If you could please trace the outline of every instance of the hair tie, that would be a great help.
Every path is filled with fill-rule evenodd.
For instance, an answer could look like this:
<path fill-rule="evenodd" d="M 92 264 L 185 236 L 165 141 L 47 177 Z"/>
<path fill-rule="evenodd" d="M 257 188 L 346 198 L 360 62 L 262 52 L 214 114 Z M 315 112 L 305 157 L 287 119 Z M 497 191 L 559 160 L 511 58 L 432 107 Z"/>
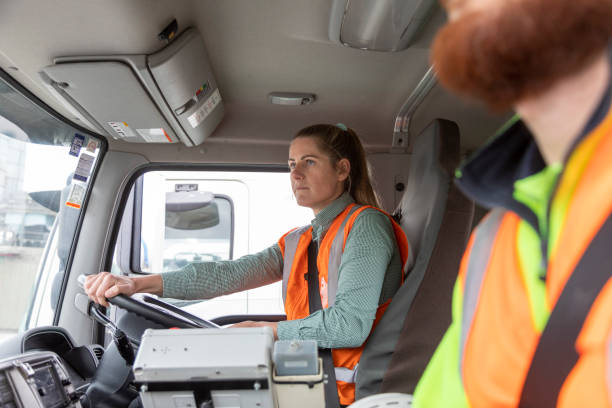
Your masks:
<path fill-rule="evenodd" d="M 344 131 L 347 131 L 348 129 L 346 125 L 342 123 L 337 123 L 335 126 Z"/>

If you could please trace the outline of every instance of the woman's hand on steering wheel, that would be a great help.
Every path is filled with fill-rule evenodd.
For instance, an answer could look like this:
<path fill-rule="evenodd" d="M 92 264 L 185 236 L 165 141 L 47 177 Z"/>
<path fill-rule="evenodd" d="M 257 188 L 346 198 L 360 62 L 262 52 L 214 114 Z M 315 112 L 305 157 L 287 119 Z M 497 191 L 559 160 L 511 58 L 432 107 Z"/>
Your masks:
<path fill-rule="evenodd" d="M 157 295 L 162 295 L 163 282 L 160 274 L 156 274 L 144 276 L 132 277 L 114 275 L 107 272 L 103 272 L 86 277 L 83 283 L 83 288 L 92 301 L 108 308 L 110 303 L 128 312 L 134 313 L 151 321 L 166 327 L 193 328 L 218 328 L 218 325 L 187 312 L 171 304 L 147 295 L 136 297 L 130 297 L 136 293 L 149 293 Z"/>
<path fill-rule="evenodd" d="M 229 326 L 233 328 L 256 327 L 270 327 L 273 329 L 274 337 L 275 340 L 278 340 L 278 336 L 277 332 L 278 322 L 255 321 L 245 321 Z"/>
<path fill-rule="evenodd" d="M 91 300 L 106 307 L 110 306 L 109 305 L 106 299 L 122 294 L 129 296 L 137 292 L 136 279 L 125 276 L 115 275 L 108 272 L 101 272 L 95 275 L 91 275 L 87 277 L 83 286 L 86 293 Z"/>
<path fill-rule="evenodd" d="M 120 275 L 115 275 L 108 272 L 100 272 L 99 274 L 87 276 L 83 288 L 90 299 L 95 302 L 106 307 L 109 306 L 107 299 L 122 294 L 129 297 L 135 293 L 148 293 L 161 296 L 163 285 L 161 275 L 157 274 L 135 277 L 131 277 Z"/>

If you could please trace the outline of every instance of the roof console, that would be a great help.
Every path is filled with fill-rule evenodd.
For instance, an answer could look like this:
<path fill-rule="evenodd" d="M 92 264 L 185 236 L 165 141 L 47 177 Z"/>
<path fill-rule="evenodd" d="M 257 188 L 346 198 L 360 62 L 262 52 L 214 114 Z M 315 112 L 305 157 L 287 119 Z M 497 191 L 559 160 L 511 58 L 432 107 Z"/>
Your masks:
<path fill-rule="evenodd" d="M 148 55 L 73 56 L 56 58 L 53 65 L 43 68 L 40 74 L 50 91 L 76 116 L 87 125 L 102 134 L 128 142 L 143 143 L 182 143 L 188 146 L 199 145 L 211 134 L 224 117 L 224 105 L 207 54 L 202 38 L 196 29 L 189 28 L 158 52 Z"/>

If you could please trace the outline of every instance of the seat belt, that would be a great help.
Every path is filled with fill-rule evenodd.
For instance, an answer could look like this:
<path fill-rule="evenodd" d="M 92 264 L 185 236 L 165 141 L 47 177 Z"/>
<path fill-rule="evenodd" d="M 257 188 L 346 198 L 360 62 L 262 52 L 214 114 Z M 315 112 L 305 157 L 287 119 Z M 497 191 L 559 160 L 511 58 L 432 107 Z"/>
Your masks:
<path fill-rule="evenodd" d="M 307 281 L 308 285 L 309 314 L 311 314 L 322 309 L 322 305 L 319 288 L 319 274 L 317 265 L 318 245 L 313 239 L 308 248 L 308 272 L 305 277 Z M 335 369 L 332 356 L 331 349 L 318 349 L 323 362 L 323 373 L 327 375 L 327 382 L 324 386 L 325 400 L 325 404 L 326 408 L 339 408 L 340 406 L 335 375 Z"/>
<path fill-rule="evenodd" d="M 578 360 L 579 356 L 575 348 L 575 343 L 594 302 L 604 286 L 612 276 L 612 271 L 610 249 L 612 245 L 612 214 L 600 229 L 583 255 L 566 284 L 551 314 L 539 341 L 523 387 L 519 407 L 553 408 L 557 406 L 557 400 L 564 382 Z"/>

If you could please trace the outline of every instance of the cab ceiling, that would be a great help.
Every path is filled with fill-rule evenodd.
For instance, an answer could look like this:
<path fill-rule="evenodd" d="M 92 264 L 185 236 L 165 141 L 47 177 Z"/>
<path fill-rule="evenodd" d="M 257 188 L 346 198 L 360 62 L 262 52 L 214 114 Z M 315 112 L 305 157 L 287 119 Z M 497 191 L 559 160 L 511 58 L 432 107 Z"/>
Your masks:
<path fill-rule="evenodd" d="M 390 148 L 395 117 L 402 105 L 429 67 L 428 50 L 435 32 L 444 21 L 444 13 L 438 9 L 413 46 L 402 52 L 388 53 L 357 50 L 332 43 L 327 36 L 331 0 L 53 0 L 13 0 L 2 2 L 0 17 L 0 66 L 32 92 L 69 119 L 75 119 L 47 93 L 37 73 L 59 56 L 152 53 L 165 45 L 157 39 L 157 34 L 175 17 L 181 30 L 194 25 L 202 33 L 226 108 L 226 116 L 217 130 L 204 144 L 247 145 L 254 143 L 277 147 L 287 145 L 290 138 L 301 127 L 315 123 L 344 123 L 356 130 L 370 150 L 384 150 Z M 464 151 L 476 148 L 499 126 L 503 118 L 489 115 L 482 107 L 465 103 L 436 86 L 418 110 L 411 125 L 411 132 L 415 134 L 434 118 L 439 117 L 455 120 L 461 126 Z M 136 145 L 110 140 L 112 150 L 141 152 L 154 160 L 178 160 L 177 152 L 191 149 L 157 145 Z M 270 105 L 266 95 L 274 91 L 290 91 L 315 93 L 318 100 L 312 105 L 296 107 Z"/>

